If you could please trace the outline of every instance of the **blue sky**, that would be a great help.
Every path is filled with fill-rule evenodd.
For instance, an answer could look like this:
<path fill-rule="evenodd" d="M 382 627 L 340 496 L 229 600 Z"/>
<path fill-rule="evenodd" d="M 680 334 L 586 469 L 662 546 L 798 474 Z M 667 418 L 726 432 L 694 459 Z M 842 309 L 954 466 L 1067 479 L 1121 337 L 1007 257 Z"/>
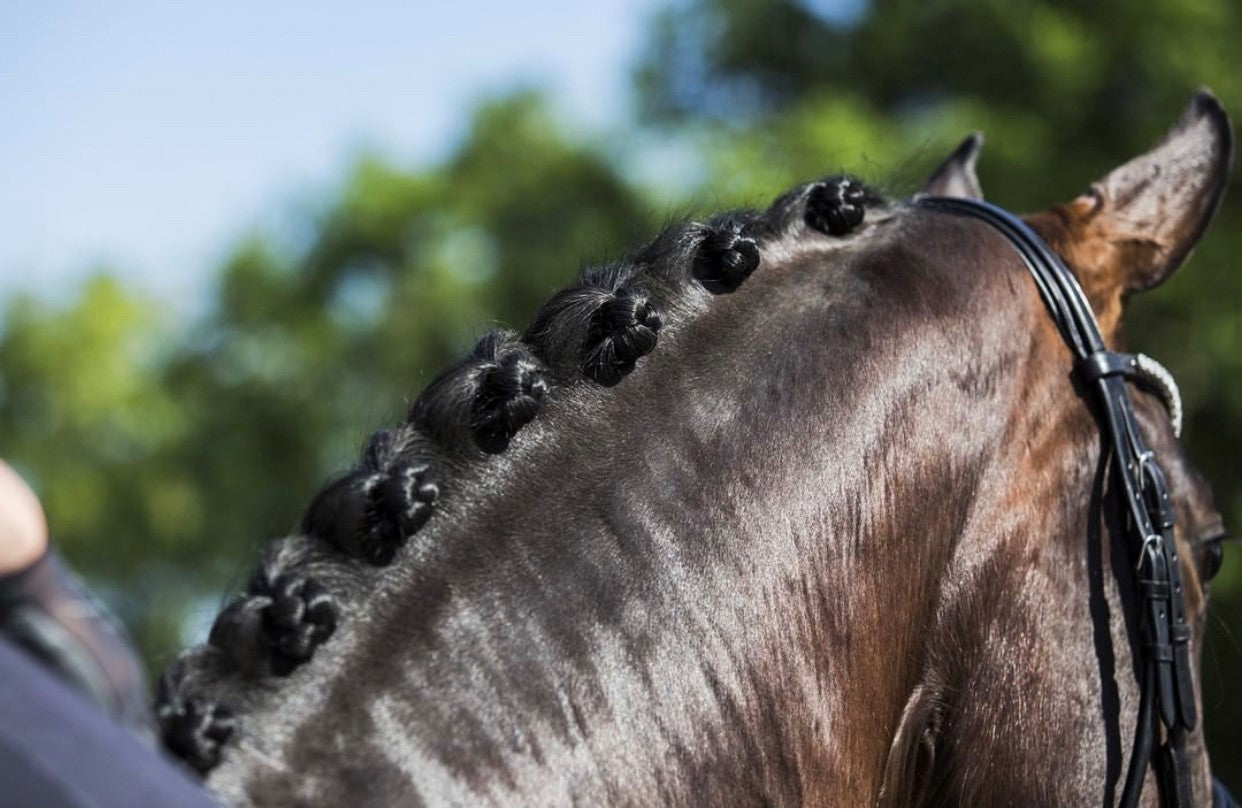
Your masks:
<path fill-rule="evenodd" d="M 517 3 L 369 2 L 365 3 L 215 2 L 199 4 L 59 1 L 0 4 L 0 304 L 18 289 L 57 299 L 93 268 L 106 265 L 133 283 L 175 305 L 200 293 L 211 267 L 243 230 L 333 186 L 351 155 L 374 148 L 406 163 L 432 160 L 453 146 L 478 99 L 517 85 L 535 83 L 548 88 L 566 118 L 587 128 L 602 128 L 625 119 L 629 106 L 628 72 L 656 0 L 557 0 Z"/>

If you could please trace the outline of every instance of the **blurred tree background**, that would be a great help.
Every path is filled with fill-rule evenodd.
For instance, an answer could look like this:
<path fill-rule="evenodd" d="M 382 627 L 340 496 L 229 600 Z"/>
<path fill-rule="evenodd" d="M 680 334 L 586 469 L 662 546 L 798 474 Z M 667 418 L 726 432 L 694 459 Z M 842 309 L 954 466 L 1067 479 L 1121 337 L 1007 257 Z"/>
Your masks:
<path fill-rule="evenodd" d="M 1022 211 L 1069 199 L 1094 178 L 1155 142 L 1201 83 L 1211 86 L 1235 117 L 1242 116 L 1242 79 L 1231 53 L 1242 37 L 1242 11 L 1234 0 L 970 0 L 687 0 L 655 15 L 634 75 L 640 107 L 627 131 L 596 138 L 576 132 L 537 91 L 518 92 L 480 105 L 459 148 L 437 165 L 406 167 L 363 156 L 328 205 L 302 218 L 296 240 L 259 232 L 244 236 L 220 268 L 212 303 L 195 323 L 173 323 L 157 301 L 143 299 L 101 271 L 67 304 L 17 297 L 0 320 L 0 451 L 30 480 L 45 502 L 55 537 L 69 558 L 127 621 L 153 668 L 159 668 L 216 614 L 222 591 L 245 574 L 261 542 L 290 530 L 321 481 L 353 460 L 370 430 L 397 421 L 418 389 L 495 322 L 524 325 L 537 304 L 587 262 L 606 258 L 656 230 L 668 214 L 763 204 L 792 183 L 847 168 L 898 194 L 907 194 L 967 131 L 988 134 L 980 175 L 989 198 Z M 1242 199 L 1235 179 L 1224 207 L 1187 268 L 1162 288 L 1135 300 L 1128 320 L 1131 344 L 1164 360 L 1184 387 L 1190 454 L 1212 482 L 1229 526 L 1242 526 L 1242 486 L 1233 460 L 1242 443 L 1242 278 L 1229 259 L 1242 251 Z M 1219 775 L 1242 786 L 1242 704 L 1229 687 L 1242 681 L 1242 647 L 1229 628 L 1242 628 L 1242 555 L 1232 549 L 1214 587 L 1204 670 L 1208 740 Z"/>

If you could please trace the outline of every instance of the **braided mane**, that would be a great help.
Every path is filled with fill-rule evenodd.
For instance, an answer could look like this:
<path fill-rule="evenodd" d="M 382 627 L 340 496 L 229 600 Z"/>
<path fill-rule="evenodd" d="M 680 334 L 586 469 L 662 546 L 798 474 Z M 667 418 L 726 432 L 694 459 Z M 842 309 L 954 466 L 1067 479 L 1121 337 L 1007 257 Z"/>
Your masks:
<path fill-rule="evenodd" d="M 843 236 L 863 222 L 865 206 L 881 199 L 852 177 L 837 177 L 794 188 L 764 212 L 731 212 L 707 221 L 676 224 L 626 260 L 584 270 L 579 281 L 550 297 L 523 334 L 501 329 L 482 338 L 464 361 L 435 379 L 414 402 L 403 425 L 374 433 L 356 467 L 334 480 L 313 499 L 297 533 L 269 544 L 246 588 L 216 618 L 206 643 L 182 653 L 162 677 L 156 706 L 165 747 L 203 774 L 215 766 L 247 705 L 280 687 L 281 679 L 309 661 L 321 645 L 329 642 L 352 602 L 368 591 L 369 574 L 391 563 L 454 494 L 454 480 L 507 448 L 559 389 L 580 386 L 612 387 L 622 383 L 658 345 L 661 331 L 690 293 L 726 294 L 738 288 L 761 265 L 763 245 L 802 223 L 830 236 Z"/>

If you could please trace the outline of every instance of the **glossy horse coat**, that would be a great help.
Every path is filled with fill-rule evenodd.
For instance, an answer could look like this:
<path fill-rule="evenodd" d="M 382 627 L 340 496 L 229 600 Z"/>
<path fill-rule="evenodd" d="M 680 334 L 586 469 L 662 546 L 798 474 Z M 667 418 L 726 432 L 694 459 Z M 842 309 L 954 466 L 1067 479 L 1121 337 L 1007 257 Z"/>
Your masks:
<path fill-rule="evenodd" d="M 226 799 L 243 803 L 686 804 L 1083 803 L 1114 802 L 1137 706 L 1132 625 L 1115 579 L 1129 569 L 1098 429 L 1072 375 L 1072 361 L 1020 259 L 986 224 L 886 200 L 847 177 L 794 188 L 761 214 L 745 212 L 675 227 L 629 259 L 585 272 L 582 281 L 552 298 L 524 334 L 495 334 L 418 399 L 405 426 L 378 434 L 357 469 L 327 489 L 310 509 L 302 534 L 274 543 L 249 589 L 222 614 L 207 645 L 187 653 L 164 678 L 165 737 Z M 1160 282 L 1183 260 L 1218 204 L 1231 153 L 1227 118 L 1206 93 L 1159 147 L 1111 174 L 1086 197 L 1029 219 L 1083 281 L 1110 344 L 1118 344 L 1124 295 Z M 1208 489 L 1186 464 L 1158 397 L 1135 393 L 1141 425 L 1171 478 L 1197 650 L 1205 597 L 1193 544 L 1220 536 Z M 978 194 L 973 138 L 932 177 L 929 192 Z M 1190 737 L 1196 799 L 1206 799 L 1209 766 L 1198 732 Z"/>

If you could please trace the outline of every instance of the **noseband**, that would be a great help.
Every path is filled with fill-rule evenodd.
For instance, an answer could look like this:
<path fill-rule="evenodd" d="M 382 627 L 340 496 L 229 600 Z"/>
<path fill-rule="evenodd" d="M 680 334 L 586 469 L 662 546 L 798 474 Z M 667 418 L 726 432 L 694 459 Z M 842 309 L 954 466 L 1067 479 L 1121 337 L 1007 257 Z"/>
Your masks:
<path fill-rule="evenodd" d="M 1190 632 L 1187 622 L 1180 564 L 1174 534 L 1174 517 L 1164 473 L 1140 434 L 1126 380 L 1144 381 L 1162 394 L 1176 427 L 1180 429 L 1181 403 L 1170 374 L 1148 357 L 1109 352 L 1102 341 L 1096 318 L 1076 278 L 1037 234 L 1013 214 L 989 203 L 963 198 L 921 197 L 917 205 L 979 219 L 996 229 L 1012 244 L 1028 268 L 1055 323 L 1075 359 L 1075 371 L 1092 396 L 1105 447 L 1111 449 L 1127 507 L 1126 532 L 1132 555 L 1136 558 L 1141 644 L 1137 661 L 1140 674 L 1141 695 L 1133 746 L 1120 805 L 1137 806 L 1149 763 L 1156 771 L 1162 804 L 1187 807 L 1192 801 L 1185 734 L 1196 726 L 1196 699 L 1190 659 Z"/>

